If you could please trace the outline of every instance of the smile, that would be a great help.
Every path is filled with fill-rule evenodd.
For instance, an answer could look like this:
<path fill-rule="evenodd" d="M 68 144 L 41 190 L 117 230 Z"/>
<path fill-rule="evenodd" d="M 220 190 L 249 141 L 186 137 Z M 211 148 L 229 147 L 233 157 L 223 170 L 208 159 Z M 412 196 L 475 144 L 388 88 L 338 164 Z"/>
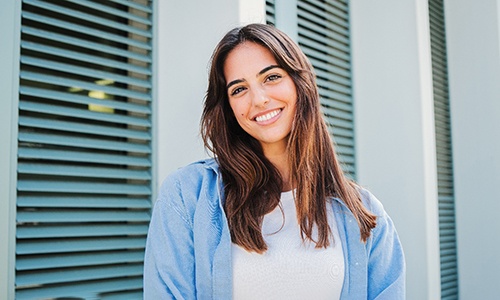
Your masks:
<path fill-rule="evenodd" d="M 282 109 L 278 109 L 273 111 L 272 111 L 264 115 L 256 117 L 255 120 L 258 122 L 263 122 L 267 121 L 271 119 L 280 113 Z"/>

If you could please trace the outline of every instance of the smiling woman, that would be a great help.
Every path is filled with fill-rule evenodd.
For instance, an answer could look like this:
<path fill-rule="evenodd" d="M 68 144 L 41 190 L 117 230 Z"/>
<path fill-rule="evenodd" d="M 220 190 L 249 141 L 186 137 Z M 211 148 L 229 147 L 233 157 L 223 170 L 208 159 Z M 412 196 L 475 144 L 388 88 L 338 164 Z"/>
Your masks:
<path fill-rule="evenodd" d="M 227 57 L 224 67 L 224 72 L 228 87 L 228 96 L 229 102 L 238 123 L 246 132 L 260 143 L 266 157 L 271 157 L 273 153 L 286 153 L 287 139 L 290 133 L 295 113 L 295 104 L 297 99 L 295 83 L 285 70 L 278 66 L 276 61 L 270 51 L 258 44 L 250 42 L 245 42 L 236 47 Z M 280 163 L 275 161 L 275 165 Z"/>
<path fill-rule="evenodd" d="M 218 44 L 212 57 L 208 87 L 201 124 L 202 134 L 206 147 L 214 153 L 214 158 L 189 165 L 169 176 L 163 184 L 154 209 L 146 248 L 144 287 L 146 299 L 176 298 L 181 299 L 305 299 L 404 299 L 405 272 L 403 252 L 392 222 L 377 199 L 370 193 L 346 178 L 337 160 L 331 139 L 321 113 L 319 97 L 312 66 L 298 46 L 286 35 L 272 26 L 260 24 L 251 24 L 227 33 Z"/>

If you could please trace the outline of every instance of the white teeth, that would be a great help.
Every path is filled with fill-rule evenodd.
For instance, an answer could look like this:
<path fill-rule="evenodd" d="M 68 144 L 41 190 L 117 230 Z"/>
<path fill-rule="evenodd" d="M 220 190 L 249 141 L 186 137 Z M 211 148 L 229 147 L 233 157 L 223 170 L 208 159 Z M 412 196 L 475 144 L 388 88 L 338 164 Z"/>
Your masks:
<path fill-rule="evenodd" d="M 255 118 L 255 119 L 257 122 L 261 122 L 266 121 L 270 119 L 279 114 L 281 110 L 279 109 L 274 111 L 273 111 L 264 115 Z"/>

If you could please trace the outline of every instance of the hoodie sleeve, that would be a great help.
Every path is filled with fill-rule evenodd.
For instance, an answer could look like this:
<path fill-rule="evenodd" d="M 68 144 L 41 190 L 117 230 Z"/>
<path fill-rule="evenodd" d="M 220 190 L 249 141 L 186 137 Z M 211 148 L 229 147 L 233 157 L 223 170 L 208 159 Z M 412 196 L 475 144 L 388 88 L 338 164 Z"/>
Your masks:
<path fill-rule="evenodd" d="M 170 176 L 163 183 L 153 210 L 146 245 L 144 267 L 144 299 L 196 299 L 195 276 L 195 262 L 193 244 L 193 231 L 192 218 L 189 217 L 182 198 L 179 184 L 174 176 Z"/>
<path fill-rule="evenodd" d="M 403 250 L 397 233 L 394 225 L 391 219 L 384 209 L 381 203 L 371 194 L 365 191 L 364 193 L 367 197 L 368 206 L 377 217 L 377 225 L 372 231 L 372 235 L 367 243 L 368 261 L 368 299 L 372 299 L 383 300 L 388 299 L 392 300 L 405 299 L 405 282 L 406 278 L 405 269 L 405 260 Z"/>

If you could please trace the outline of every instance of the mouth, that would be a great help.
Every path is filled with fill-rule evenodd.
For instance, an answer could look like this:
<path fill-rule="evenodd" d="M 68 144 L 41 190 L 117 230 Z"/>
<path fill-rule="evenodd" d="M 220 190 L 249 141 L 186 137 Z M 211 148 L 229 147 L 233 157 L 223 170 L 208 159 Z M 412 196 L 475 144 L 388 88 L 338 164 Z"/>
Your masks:
<path fill-rule="evenodd" d="M 278 115 L 283 109 L 281 108 L 274 110 L 262 115 L 255 117 L 254 120 L 258 122 L 264 122 L 269 120 Z"/>

